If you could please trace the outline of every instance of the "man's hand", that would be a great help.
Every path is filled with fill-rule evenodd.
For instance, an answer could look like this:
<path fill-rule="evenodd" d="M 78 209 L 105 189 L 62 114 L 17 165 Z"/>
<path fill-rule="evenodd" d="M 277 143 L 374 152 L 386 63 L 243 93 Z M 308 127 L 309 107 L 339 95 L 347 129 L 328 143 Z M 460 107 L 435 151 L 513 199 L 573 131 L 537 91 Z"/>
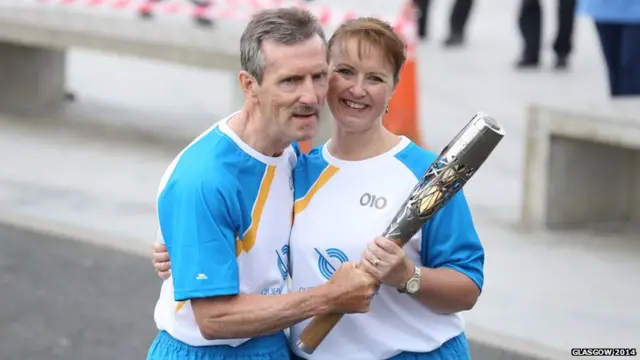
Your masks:
<path fill-rule="evenodd" d="M 413 274 L 415 268 L 412 262 L 408 259 L 404 250 L 392 241 L 383 237 L 376 237 L 362 254 L 362 268 L 375 277 L 383 284 L 397 288 L 402 288 Z"/>
<path fill-rule="evenodd" d="M 326 284 L 331 290 L 331 308 L 332 312 L 343 313 L 364 313 L 369 311 L 370 303 L 373 296 L 378 288 L 376 279 L 372 276 L 361 269 L 356 265 L 352 263 L 346 262 L 338 269 Z"/>
<path fill-rule="evenodd" d="M 170 269 L 171 265 L 168 251 L 165 245 L 159 242 L 155 242 L 153 245 L 152 262 L 157 274 L 161 279 L 165 280 L 169 278 L 171 274 Z"/>

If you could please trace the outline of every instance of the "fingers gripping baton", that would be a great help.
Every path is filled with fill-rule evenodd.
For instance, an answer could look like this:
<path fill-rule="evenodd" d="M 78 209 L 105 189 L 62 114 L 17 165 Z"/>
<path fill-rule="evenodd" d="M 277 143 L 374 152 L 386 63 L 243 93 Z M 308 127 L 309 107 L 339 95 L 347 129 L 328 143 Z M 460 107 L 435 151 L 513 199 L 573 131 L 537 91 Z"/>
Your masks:
<path fill-rule="evenodd" d="M 403 246 L 419 231 L 420 227 L 435 215 L 467 182 L 474 175 L 505 135 L 504 129 L 492 118 L 486 114 L 480 112 L 475 114 L 471 120 L 442 151 L 430 166 L 409 195 L 384 232 L 384 236 Z M 315 317 L 305 328 L 300 335 L 297 345 L 299 349 L 308 354 L 312 354 L 344 314 L 329 314 Z"/>

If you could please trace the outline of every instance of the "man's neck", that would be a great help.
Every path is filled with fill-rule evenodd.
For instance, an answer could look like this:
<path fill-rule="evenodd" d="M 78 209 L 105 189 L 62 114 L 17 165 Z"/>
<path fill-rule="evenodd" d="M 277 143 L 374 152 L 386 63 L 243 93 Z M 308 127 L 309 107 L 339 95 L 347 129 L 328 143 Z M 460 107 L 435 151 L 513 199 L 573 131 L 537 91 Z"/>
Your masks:
<path fill-rule="evenodd" d="M 374 126 L 366 131 L 358 133 L 346 132 L 339 129 L 334 129 L 332 138 L 328 149 L 333 156 L 342 160 L 351 161 L 358 161 L 367 159 L 384 153 L 390 150 L 400 142 L 400 138 L 383 127 L 378 126 Z"/>
<path fill-rule="evenodd" d="M 291 143 L 275 139 L 271 134 L 267 126 L 266 122 L 258 111 L 250 111 L 244 108 L 227 122 L 229 127 L 242 141 L 255 150 L 267 156 L 273 157 L 281 155 L 286 148 Z"/>

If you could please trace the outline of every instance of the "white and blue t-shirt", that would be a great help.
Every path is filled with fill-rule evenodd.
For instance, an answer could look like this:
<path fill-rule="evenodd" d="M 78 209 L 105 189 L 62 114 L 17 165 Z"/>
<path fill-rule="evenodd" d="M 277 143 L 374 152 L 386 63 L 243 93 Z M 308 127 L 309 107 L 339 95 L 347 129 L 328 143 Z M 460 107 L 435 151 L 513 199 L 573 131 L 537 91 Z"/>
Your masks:
<path fill-rule="evenodd" d="M 399 144 L 384 154 L 362 161 L 343 161 L 332 156 L 325 145 L 300 158 L 294 173 L 295 215 L 290 244 L 292 292 L 320 285 L 327 281 L 344 261 L 358 263 L 365 248 L 375 237 L 381 235 L 418 181 L 437 157 L 403 137 Z M 402 352 L 430 352 L 463 332 L 464 324 L 460 314 L 444 315 L 437 314 L 408 295 L 399 293 L 394 287 L 382 286 L 374 298 L 369 312 L 365 314 L 350 314 L 345 316 L 312 355 L 303 354 L 293 345 L 294 351 L 302 358 L 324 360 L 388 359 Z M 473 224 L 471 214 L 463 193 L 459 192 L 405 245 L 404 250 L 414 263 L 431 268 L 451 268 L 468 276 L 481 289 L 483 285 L 484 251 Z M 291 327 L 291 341 L 294 345 L 310 319 Z"/>
<path fill-rule="evenodd" d="M 238 346 L 249 339 L 214 340 L 210 341 L 203 338 L 195 319 L 189 300 L 244 293 L 276 295 L 282 292 L 286 283 L 288 260 L 288 244 L 292 222 L 293 195 L 292 172 L 297 160 L 296 150 L 290 146 L 279 157 L 268 157 L 249 147 L 226 125 L 232 115 L 213 126 L 197 138 L 176 157 L 162 178 L 157 201 L 160 240 L 166 244 L 171 260 L 172 276 L 163 283 L 154 316 L 158 329 L 166 331 L 175 338 L 191 346 L 225 345 Z"/>

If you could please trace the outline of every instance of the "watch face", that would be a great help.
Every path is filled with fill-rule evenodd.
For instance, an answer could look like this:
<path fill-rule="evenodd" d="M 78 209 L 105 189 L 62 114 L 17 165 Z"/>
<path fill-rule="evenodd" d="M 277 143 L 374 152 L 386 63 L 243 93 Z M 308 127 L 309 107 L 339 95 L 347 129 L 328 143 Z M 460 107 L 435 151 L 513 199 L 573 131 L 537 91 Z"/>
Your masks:
<path fill-rule="evenodd" d="M 407 289 L 406 287 L 407 292 L 412 293 L 414 293 L 418 291 L 420 286 L 420 280 L 418 279 L 411 279 L 407 284 Z"/>

